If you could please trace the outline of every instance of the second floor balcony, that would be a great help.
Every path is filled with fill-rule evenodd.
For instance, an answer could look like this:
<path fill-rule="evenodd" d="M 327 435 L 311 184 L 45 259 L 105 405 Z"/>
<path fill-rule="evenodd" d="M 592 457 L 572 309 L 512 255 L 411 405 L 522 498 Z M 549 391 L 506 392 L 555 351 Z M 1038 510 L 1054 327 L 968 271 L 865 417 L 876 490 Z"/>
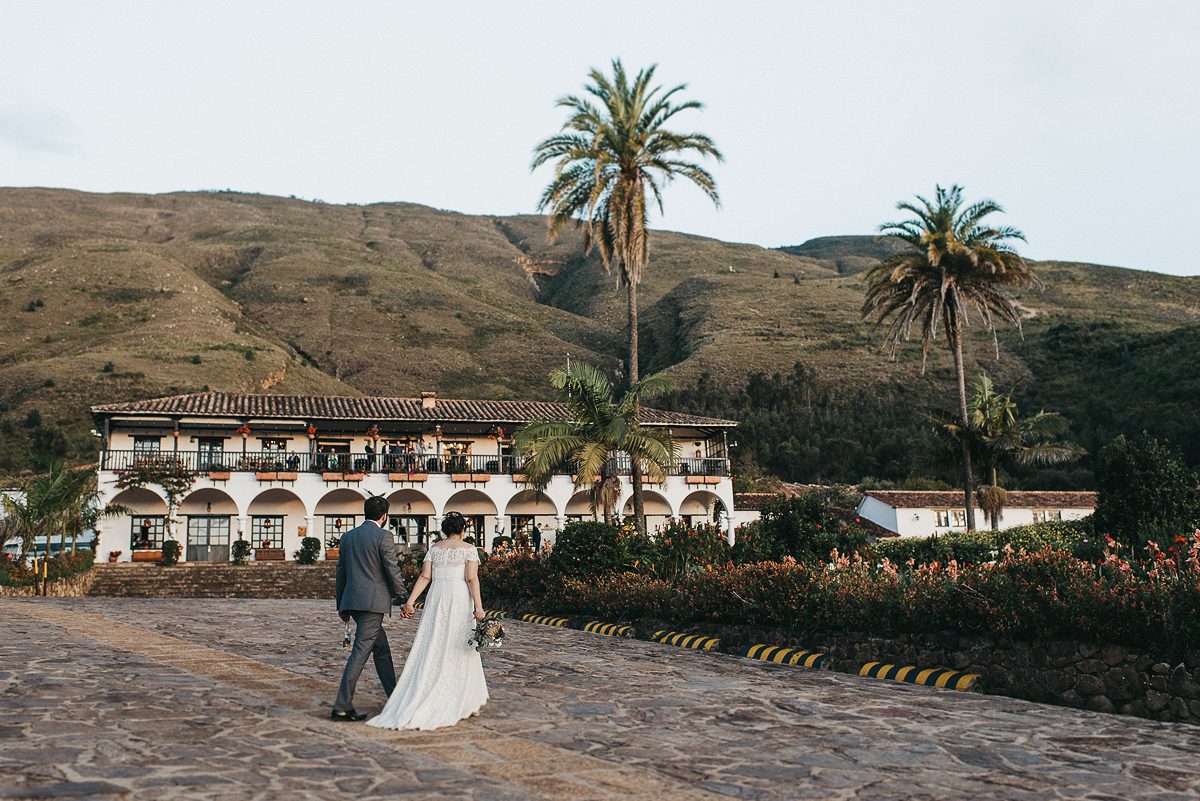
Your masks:
<path fill-rule="evenodd" d="M 479 454 L 437 455 L 414 453 L 375 453 L 357 452 L 335 453 L 287 451 L 265 451 L 249 452 L 214 450 L 151 451 L 127 450 L 108 450 L 101 454 L 100 470 L 118 472 L 146 466 L 179 467 L 201 474 L 218 474 L 238 472 L 273 474 L 276 479 L 282 474 L 432 474 L 519 475 L 524 472 L 525 458 L 513 455 Z M 730 475 L 728 459 L 715 458 L 680 458 L 675 460 L 669 475 L 726 477 Z M 617 475 L 629 475 L 628 457 L 619 457 L 609 464 Z M 570 475 L 571 471 L 565 467 L 558 474 Z"/>

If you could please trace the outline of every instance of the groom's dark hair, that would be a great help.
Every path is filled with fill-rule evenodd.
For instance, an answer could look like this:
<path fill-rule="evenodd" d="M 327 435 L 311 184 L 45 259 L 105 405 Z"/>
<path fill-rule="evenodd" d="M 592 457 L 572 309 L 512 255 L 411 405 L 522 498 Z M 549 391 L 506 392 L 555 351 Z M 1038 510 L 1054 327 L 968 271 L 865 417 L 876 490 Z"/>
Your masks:
<path fill-rule="evenodd" d="M 373 496 L 366 499 L 364 506 L 364 510 L 366 519 L 372 521 L 377 521 L 388 513 L 390 505 L 386 497 L 379 496 Z"/>

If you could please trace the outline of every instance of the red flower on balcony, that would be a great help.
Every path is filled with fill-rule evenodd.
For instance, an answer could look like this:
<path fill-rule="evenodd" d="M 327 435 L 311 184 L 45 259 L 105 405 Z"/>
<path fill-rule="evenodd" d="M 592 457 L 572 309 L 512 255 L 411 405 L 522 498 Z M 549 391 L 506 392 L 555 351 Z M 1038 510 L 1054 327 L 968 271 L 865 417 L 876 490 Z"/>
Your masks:
<path fill-rule="evenodd" d="M 248 425 L 243 424 L 236 430 L 244 439 L 248 437 L 251 432 L 251 430 Z"/>
<path fill-rule="evenodd" d="M 378 426 L 373 425 L 372 427 L 367 430 L 366 434 L 368 438 L 375 440 L 379 440 L 380 432 Z"/>
<path fill-rule="evenodd" d="M 316 427 L 310 424 L 307 427 L 306 431 L 309 438 L 311 439 L 315 438 L 317 431 Z"/>

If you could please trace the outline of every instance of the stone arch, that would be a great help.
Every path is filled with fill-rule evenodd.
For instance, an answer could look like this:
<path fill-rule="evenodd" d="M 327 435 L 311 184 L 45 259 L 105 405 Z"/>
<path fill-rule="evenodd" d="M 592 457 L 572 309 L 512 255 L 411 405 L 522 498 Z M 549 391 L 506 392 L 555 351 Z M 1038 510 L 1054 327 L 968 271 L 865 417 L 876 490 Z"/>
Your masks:
<path fill-rule="evenodd" d="M 525 489 L 513 495 L 506 504 L 505 513 L 507 534 L 516 539 L 522 534 L 532 542 L 532 531 L 535 524 L 543 533 L 555 529 L 558 523 L 559 511 L 558 506 L 551 497 L 544 492 L 532 489 Z"/>
<path fill-rule="evenodd" d="M 643 490 L 643 501 L 647 523 L 647 530 L 652 531 L 666 524 L 669 519 L 675 516 L 674 509 L 664 495 L 652 490 Z M 622 508 L 622 516 L 631 517 L 634 513 L 634 504 L 632 493 L 626 500 Z"/>
<path fill-rule="evenodd" d="M 585 491 L 581 491 L 573 494 L 567 503 L 564 509 L 564 515 L 570 517 L 580 516 L 584 519 L 588 520 L 593 519 L 599 520 L 603 515 L 603 510 L 597 509 L 593 516 L 593 511 L 591 507 L 591 501 L 589 492 Z"/>
<path fill-rule="evenodd" d="M 729 515 L 723 500 L 715 493 L 708 490 L 698 490 L 689 494 L 681 501 L 678 513 L 680 517 L 690 518 L 694 521 L 719 525 L 723 522 L 723 516 Z"/>
<path fill-rule="evenodd" d="M 429 534 L 433 527 L 433 521 L 437 514 L 435 504 L 424 492 L 411 488 L 403 488 L 394 491 L 387 496 L 389 503 L 389 528 L 400 545 L 411 547 L 426 547 L 430 540 Z"/>
<path fill-rule="evenodd" d="M 339 537 L 364 521 L 364 502 L 366 497 L 360 490 L 344 487 L 328 490 L 317 502 L 314 508 L 314 531 L 309 533 L 323 539 L 330 536 Z"/>
<path fill-rule="evenodd" d="M 474 537 L 477 544 L 489 549 L 496 534 L 498 511 L 496 504 L 488 494 L 476 489 L 463 489 L 451 495 L 444 505 L 440 516 L 444 517 L 447 512 L 456 511 L 464 515 L 470 524 L 470 536 Z M 509 533 L 506 526 L 503 533 Z"/>
<path fill-rule="evenodd" d="M 236 502 L 226 491 L 212 487 L 207 487 L 194 490 L 186 496 L 180 504 L 179 511 L 181 515 L 224 515 L 237 516 L 241 514 Z"/>
<path fill-rule="evenodd" d="M 110 504 L 124 506 L 128 511 L 117 518 L 102 519 L 99 523 L 100 528 L 110 533 L 105 541 L 110 549 L 130 553 L 144 541 L 148 543 L 143 548 L 161 548 L 165 532 L 165 520 L 168 513 L 167 501 L 157 492 L 148 488 L 130 488 L 121 491 L 111 499 Z"/>
<path fill-rule="evenodd" d="M 281 533 L 283 548 L 299 547 L 299 538 L 307 534 L 308 519 L 309 511 L 298 494 L 289 489 L 276 487 L 264 490 L 256 495 L 249 505 L 247 513 L 249 518 L 244 535 L 256 548 L 259 544 L 253 536 L 255 517 L 262 516 L 283 517 Z"/>

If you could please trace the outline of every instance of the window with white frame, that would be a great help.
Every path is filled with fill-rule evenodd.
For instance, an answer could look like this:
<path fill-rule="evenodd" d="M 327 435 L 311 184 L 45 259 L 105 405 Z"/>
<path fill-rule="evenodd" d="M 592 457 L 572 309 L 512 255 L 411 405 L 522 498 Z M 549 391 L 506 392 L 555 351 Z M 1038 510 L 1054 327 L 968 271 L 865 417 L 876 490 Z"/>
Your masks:
<path fill-rule="evenodd" d="M 950 526 L 950 514 L 949 510 L 942 509 L 940 510 L 934 510 L 935 518 L 935 526 L 941 528 L 945 528 Z"/>
<path fill-rule="evenodd" d="M 263 438 L 260 440 L 261 446 L 261 450 L 265 452 L 282 452 L 287 450 L 287 439 L 283 438 Z"/>
<path fill-rule="evenodd" d="M 950 511 L 951 527 L 960 528 L 964 528 L 966 523 L 965 510 L 957 509 Z"/>
<path fill-rule="evenodd" d="M 1059 509 L 1034 509 L 1033 514 L 1033 523 L 1042 523 L 1052 521 L 1062 521 L 1062 511 Z"/>

